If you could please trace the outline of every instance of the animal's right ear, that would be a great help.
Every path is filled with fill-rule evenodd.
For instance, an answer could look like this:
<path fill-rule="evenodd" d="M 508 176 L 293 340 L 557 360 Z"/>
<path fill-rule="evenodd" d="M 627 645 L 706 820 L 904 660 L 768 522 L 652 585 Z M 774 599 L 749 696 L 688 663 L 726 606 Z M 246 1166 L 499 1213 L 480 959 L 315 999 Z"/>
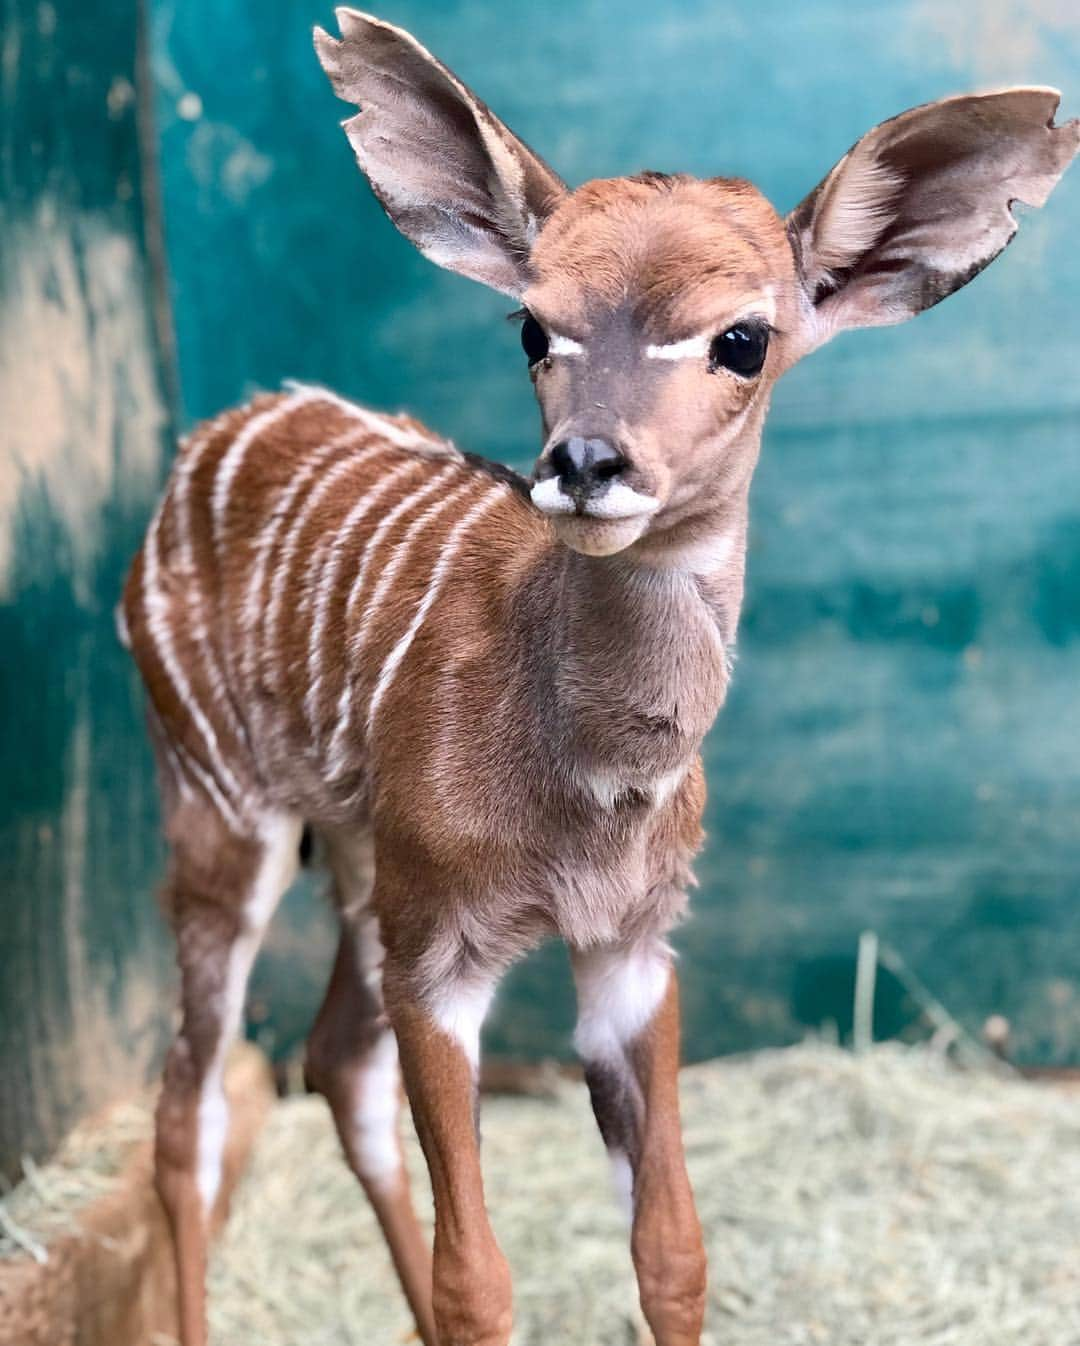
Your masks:
<path fill-rule="evenodd" d="M 527 263 L 532 241 L 566 188 L 554 172 L 507 129 L 471 91 L 405 31 L 354 9 L 338 8 L 336 14 L 342 37 L 338 41 L 317 27 L 314 34 L 317 54 L 338 96 L 361 110 L 342 124 L 374 192 L 397 228 L 434 262 L 518 298 L 529 282 Z"/>

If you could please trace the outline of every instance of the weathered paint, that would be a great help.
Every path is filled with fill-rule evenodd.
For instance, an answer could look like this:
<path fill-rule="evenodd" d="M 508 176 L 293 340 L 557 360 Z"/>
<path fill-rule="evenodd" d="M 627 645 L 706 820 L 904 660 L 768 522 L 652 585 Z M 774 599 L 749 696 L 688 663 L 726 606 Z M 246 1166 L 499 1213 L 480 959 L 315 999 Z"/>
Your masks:
<path fill-rule="evenodd" d="M 72 1120 L 142 1079 L 155 1062 L 169 1014 L 169 950 L 152 896 L 159 857 L 149 760 L 129 661 L 116 642 L 111 606 L 160 477 L 169 421 L 150 301 L 136 122 L 136 4 L 117 1 L 60 15 L 51 4 L 6 0 L 0 36 L 0 668 L 0 888 L 3 894 L 0 953 L 0 1170 L 16 1174 L 22 1154 L 43 1155 Z"/>

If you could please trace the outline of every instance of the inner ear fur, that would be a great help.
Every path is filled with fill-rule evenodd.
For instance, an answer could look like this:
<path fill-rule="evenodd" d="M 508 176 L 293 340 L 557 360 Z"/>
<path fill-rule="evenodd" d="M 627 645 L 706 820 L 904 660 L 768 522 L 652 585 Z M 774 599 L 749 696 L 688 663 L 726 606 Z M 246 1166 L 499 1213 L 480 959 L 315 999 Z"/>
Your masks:
<path fill-rule="evenodd" d="M 405 31 L 359 11 L 339 7 L 335 12 L 342 36 L 339 41 L 317 27 L 314 36 L 317 54 L 339 98 L 359 106 L 359 112 L 342 123 L 357 159 L 379 201 L 399 230 L 434 262 L 518 298 L 528 283 L 527 260 L 532 240 L 566 189 L 557 175 L 519 139 L 513 135 L 463 83 Z"/>
<path fill-rule="evenodd" d="M 935 304 L 972 279 L 1010 242 L 1018 227 L 1011 208 L 1014 201 L 1041 207 L 1080 146 L 1080 120 L 1053 125 L 1060 94 L 1051 88 L 1014 88 L 980 95 L 964 95 L 917 107 L 881 124 L 865 135 L 788 217 L 787 228 L 816 326 L 815 344 L 842 328 L 897 323 Z"/>

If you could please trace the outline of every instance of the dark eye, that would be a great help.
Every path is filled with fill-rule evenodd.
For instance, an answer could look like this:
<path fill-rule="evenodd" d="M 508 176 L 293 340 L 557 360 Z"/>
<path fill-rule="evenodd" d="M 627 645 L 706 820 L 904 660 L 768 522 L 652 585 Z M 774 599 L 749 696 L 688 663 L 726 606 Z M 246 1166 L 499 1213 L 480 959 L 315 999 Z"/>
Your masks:
<path fill-rule="evenodd" d="M 743 377 L 753 377 L 761 371 L 767 354 L 769 338 L 769 326 L 762 322 L 741 322 L 715 337 L 711 343 L 709 357 L 711 370 L 723 368 Z"/>
<path fill-rule="evenodd" d="M 531 366 L 546 358 L 549 350 L 549 343 L 548 338 L 541 326 L 533 316 L 527 313 L 524 318 L 521 330 L 521 343 Z"/>

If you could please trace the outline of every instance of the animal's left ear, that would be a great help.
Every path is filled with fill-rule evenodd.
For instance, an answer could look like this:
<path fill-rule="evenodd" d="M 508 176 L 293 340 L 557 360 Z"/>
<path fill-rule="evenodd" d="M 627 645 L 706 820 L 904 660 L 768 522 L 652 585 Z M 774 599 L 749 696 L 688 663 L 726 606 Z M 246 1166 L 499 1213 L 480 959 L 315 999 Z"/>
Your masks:
<path fill-rule="evenodd" d="M 1053 126 L 1060 95 L 1050 88 L 1017 88 L 989 94 L 954 97 L 913 109 L 870 130 L 786 220 L 807 300 L 806 350 L 844 328 L 898 323 L 937 303 L 973 278 L 1008 244 L 1018 227 L 1010 208 L 1015 200 L 1040 207 L 1080 147 L 1080 120 Z"/>

